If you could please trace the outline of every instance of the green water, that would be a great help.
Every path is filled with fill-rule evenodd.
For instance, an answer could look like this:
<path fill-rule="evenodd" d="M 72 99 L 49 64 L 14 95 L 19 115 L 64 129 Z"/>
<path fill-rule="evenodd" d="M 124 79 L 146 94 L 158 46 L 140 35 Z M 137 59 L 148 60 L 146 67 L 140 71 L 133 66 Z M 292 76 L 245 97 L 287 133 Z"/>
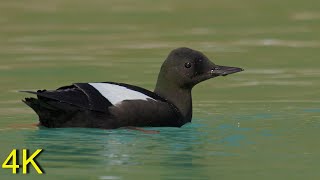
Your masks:
<path fill-rule="evenodd" d="M 12 175 L 9 169 L 0 169 L 0 179 L 187 179 L 320 179 L 320 152 L 319 133 L 320 125 L 320 86 L 319 82 L 320 72 L 320 2 L 316 0 L 273 0 L 265 1 L 249 0 L 233 1 L 229 0 L 219 1 L 162 1 L 142 0 L 137 2 L 128 0 L 92 1 L 35 0 L 25 1 L 12 0 L 0 2 L 0 158 L 1 164 L 13 148 L 28 148 L 32 151 L 38 148 L 45 150 L 37 159 L 47 174 L 37 175 L 34 169 L 27 175 Z M 52 89 L 75 82 L 117 81 L 137 85 L 152 90 L 161 64 L 170 50 L 184 45 L 202 51 L 217 64 L 243 67 L 245 71 L 234 75 L 210 80 L 199 85 L 193 89 L 194 115 L 192 123 L 179 128 L 152 128 L 160 131 L 159 135 L 125 130 L 69 129 L 37 129 L 27 125 L 38 121 L 35 113 L 19 101 L 26 96 L 17 90 Z"/>

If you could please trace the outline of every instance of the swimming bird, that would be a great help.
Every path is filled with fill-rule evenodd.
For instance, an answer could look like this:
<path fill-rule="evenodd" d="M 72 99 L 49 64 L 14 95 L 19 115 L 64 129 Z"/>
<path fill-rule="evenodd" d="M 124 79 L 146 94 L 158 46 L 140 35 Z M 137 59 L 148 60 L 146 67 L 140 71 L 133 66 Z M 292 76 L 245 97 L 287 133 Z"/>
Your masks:
<path fill-rule="evenodd" d="M 129 84 L 112 82 L 76 83 L 53 90 L 23 91 L 29 93 L 37 95 L 37 98 L 25 98 L 23 101 L 35 111 L 39 117 L 40 125 L 50 128 L 77 127 L 113 129 L 123 127 L 179 127 L 191 121 L 192 117 L 192 100 L 191 91 L 194 86 L 203 81 L 220 76 L 224 76 L 244 70 L 241 68 L 216 65 L 203 54 L 199 51 L 184 47 L 171 51 L 162 65 L 160 70 L 155 88 L 153 92 L 143 88 Z"/>

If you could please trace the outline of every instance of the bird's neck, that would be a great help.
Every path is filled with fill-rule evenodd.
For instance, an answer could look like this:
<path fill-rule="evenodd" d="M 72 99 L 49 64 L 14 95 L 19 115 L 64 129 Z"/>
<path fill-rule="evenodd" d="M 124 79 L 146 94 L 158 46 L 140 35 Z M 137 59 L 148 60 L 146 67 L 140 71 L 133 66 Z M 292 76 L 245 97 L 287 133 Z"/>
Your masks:
<path fill-rule="evenodd" d="M 192 116 L 192 102 L 191 89 L 186 89 L 175 86 L 177 85 L 171 84 L 167 81 L 160 79 L 159 78 L 155 89 L 154 92 L 167 100 L 176 106 L 179 110 L 183 117 L 185 122 L 191 122 Z"/>

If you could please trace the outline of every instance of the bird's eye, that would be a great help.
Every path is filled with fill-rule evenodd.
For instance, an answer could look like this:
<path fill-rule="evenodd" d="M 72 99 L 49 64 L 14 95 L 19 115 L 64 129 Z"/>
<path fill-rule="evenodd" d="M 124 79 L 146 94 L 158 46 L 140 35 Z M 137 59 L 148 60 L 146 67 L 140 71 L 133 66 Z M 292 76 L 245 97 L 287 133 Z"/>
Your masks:
<path fill-rule="evenodd" d="M 186 62 L 185 65 L 186 68 L 190 68 L 191 67 L 191 63 L 190 62 Z"/>

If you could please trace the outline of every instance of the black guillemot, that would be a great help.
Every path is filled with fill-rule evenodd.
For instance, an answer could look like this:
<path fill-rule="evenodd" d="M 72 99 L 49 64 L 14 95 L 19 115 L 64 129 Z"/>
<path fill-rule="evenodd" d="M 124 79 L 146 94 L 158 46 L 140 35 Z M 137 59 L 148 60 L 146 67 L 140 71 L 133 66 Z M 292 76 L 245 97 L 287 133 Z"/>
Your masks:
<path fill-rule="evenodd" d="M 208 79 L 219 76 L 223 76 L 242 71 L 242 68 L 223 66 L 217 65 L 212 62 L 201 52 L 188 48 L 183 47 L 172 50 L 162 65 L 154 92 L 147 90 L 143 88 L 127 84 L 111 82 L 93 83 L 76 83 L 53 90 L 23 91 L 37 95 L 37 98 L 25 98 L 24 102 L 34 110 L 39 116 L 40 125 L 51 128 L 74 127 L 81 127 L 111 129 L 130 126 L 139 127 L 180 127 L 186 123 L 191 122 L 192 116 L 192 101 L 191 90 L 197 84 Z"/>

